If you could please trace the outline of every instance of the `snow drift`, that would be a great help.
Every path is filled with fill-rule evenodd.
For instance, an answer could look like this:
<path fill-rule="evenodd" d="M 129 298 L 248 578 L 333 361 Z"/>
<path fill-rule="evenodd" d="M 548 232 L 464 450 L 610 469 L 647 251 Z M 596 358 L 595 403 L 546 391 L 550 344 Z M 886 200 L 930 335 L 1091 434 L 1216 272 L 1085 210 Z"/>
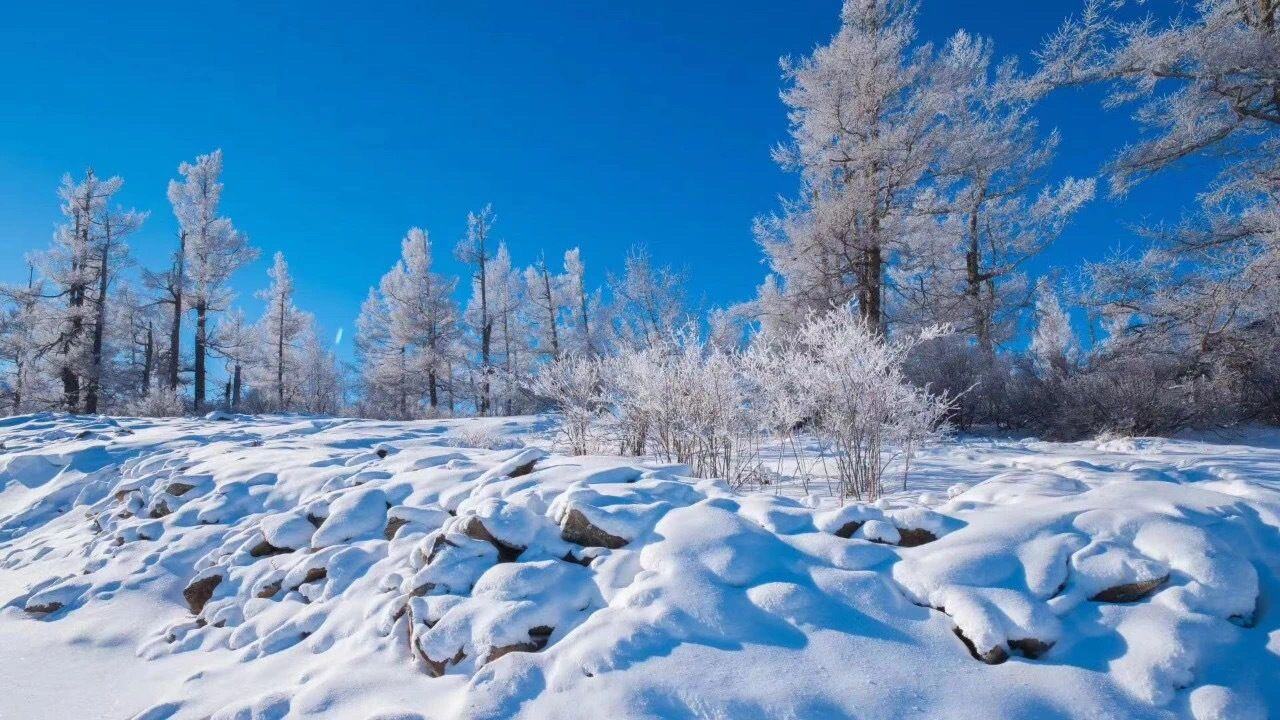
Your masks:
<path fill-rule="evenodd" d="M 1102 444 L 958 443 L 923 463 L 939 491 L 841 507 L 829 499 L 734 493 L 722 482 L 683 478 L 682 468 L 611 457 L 561 457 L 532 446 L 546 431 L 545 421 L 529 418 L 404 423 L 248 416 L 156 420 L 36 415 L 0 421 L 0 662 L 9 692 L 0 693 L 0 717 L 170 718 L 843 717 L 1043 717 L 1264 718 L 1280 709 L 1280 624 L 1271 605 L 1280 589 L 1280 450 L 1157 440 Z M 459 440 L 484 435 L 499 449 L 465 448 Z"/>

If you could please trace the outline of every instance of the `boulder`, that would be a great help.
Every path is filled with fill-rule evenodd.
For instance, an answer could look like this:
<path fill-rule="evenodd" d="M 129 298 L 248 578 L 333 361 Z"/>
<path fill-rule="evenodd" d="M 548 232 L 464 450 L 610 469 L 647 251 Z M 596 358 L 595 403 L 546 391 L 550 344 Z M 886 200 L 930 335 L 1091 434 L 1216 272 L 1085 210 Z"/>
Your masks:
<path fill-rule="evenodd" d="M 492 648 L 486 656 L 483 665 L 494 661 L 507 654 L 514 652 L 536 652 L 545 648 L 554 629 L 547 626 L 539 626 L 528 630 L 530 640 L 526 642 L 519 642 Z"/>
<path fill-rule="evenodd" d="M 1090 601 L 1113 603 L 1127 603 L 1139 601 L 1149 596 L 1158 588 L 1168 581 L 1170 575 L 1166 574 L 1162 576 L 1111 587 L 1101 591 L 1090 597 Z"/>
<path fill-rule="evenodd" d="M 195 580 L 184 589 L 183 595 L 192 613 L 199 615 L 213 594 L 216 588 L 224 580 L 222 575 L 214 574 Z"/>
<path fill-rule="evenodd" d="M 499 562 L 514 562 L 526 548 L 509 544 L 498 539 L 487 529 L 480 517 L 472 516 L 466 520 L 461 530 L 467 536 L 477 540 L 481 540 L 489 543 L 497 549 Z"/>
<path fill-rule="evenodd" d="M 1003 663 L 1008 660 L 1009 656 L 1007 650 L 1001 645 L 980 652 L 973 642 L 957 627 L 953 627 L 953 633 L 959 638 L 966 648 L 971 656 L 989 665 L 995 665 Z"/>
<path fill-rule="evenodd" d="M 628 544 L 628 539 L 613 535 L 593 524 L 582 511 L 576 508 L 572 508 L 566 513 L 561 525 L 561 538 L 567 542 L 588 547 L 603 547 L 611 549 L 618 549 Z"/>

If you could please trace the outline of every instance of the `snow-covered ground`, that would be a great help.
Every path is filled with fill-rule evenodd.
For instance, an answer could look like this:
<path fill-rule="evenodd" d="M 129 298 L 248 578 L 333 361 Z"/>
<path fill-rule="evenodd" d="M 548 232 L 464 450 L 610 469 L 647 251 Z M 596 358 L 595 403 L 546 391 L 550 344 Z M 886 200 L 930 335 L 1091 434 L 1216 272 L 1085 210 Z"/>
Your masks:
<path fill-rule="evenodd" d="M 547 452 L 553 422 L 528 418 L 403 423 L 286 417 L 158 420 L 37 415 L 0 421 L 0 718 L 552 718 L 1267 718 L 1280 714 L 1280 432 L 1258 431 L 1239 439 L 1142 439 L 1066 444 L 965 437 L 928 450 L 917 460 L 910 487 L 873 507 L 805 496 L 794 486 L 737 494 L 720 482 L 683 478 L 681 468 L 616 457 L 566 457 Z"/>

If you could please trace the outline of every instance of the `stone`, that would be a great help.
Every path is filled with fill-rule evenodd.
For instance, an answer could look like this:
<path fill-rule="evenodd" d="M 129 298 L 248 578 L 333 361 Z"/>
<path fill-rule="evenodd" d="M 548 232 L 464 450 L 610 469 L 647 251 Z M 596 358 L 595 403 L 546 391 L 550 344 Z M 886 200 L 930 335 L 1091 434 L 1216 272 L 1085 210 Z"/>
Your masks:
<path fill-rule="evenodd" d="M 400 528 L 407 524 L 408 520 L 404 518 L 394 517 L 389 517 L 384 530 L 384 538 L 389 541 L 393 539 Z"/>
<path fill-rule="evenodd" d="M 192 614 L 199 615 L 213 594 L 216 588 L 223 580 L 222 575 L 211 575 L 194 581 L 184 589 L 183 595 Z"/>
<path fill-rule="evenodd" d="M 912 528 L 898 528 L 900 536 L 899 547 L 914 547 L 935 541 L 937 537 L 935 534 L 928 530 Z"/>
<path fill-rule="evenodd" d="M 1136 602 L 1149 596 L 1158 588 L 1168 581 L 1169 574 L 1158 577 L 1120 585 L 1108 588 L 1090 597 L 1090 601 L 1112 603 L 1125 603 Z"/>
<path fill-rule="evenodd" d="M 172 482 L 164 490 L 165 493 L 178 497 L 184 495 L 196 487 L 191 484 L 182 482 Z"/>
<path fill-rule="evenodd" d="M 249 554 L 253 557 L 258 558 L 282 554 L 292 553 L 292 549 L 276 547 L 264 539 L 249 550 Z"/>
<path fill-rule="evenodd" d="M 497 549 L 499 562 L 514 562 L 526 548 L 521 546 L 510 545 L 498 539 L 490 533 L 479 517 L 474 516 L 469 518 L 462 529 L 463 533 L 471 538 L 488 542 Z"/>
<path fill-rule="evenodd" d="M 554 629 L 547 626 L 539 626 L 528 630 L 530 640 L 526 642 L 519 642 L 508 645 L 491 648 L 485 659 L 483 665 L 494 661 L 507 654 L 514 652 L 536 652 L 545 648 Z"/>
<path fill-rule="evenodd" d="M 629 540 L 611 534 L 590 522 L 586 515 L 576 508 L 572 508 L 566 514 L 561 527 L 561 538 L 567 542 L 589 547 L 603 547 L 611 549 L 618 549 L 628 544 Z"/>
<path fill-rule="evenodd" d="M 842 538 L 848 539 L 852 537 L 863 524 L 863 521 L 849 521 L 836 530 L 835 535 Z"/>
<path fill-rule="evenodd" d="M 1055 643 L 1042 641 L 1033 638 L 1015 639 L 1008 640 L 1009 647 L 1028 659 L 1037 659 L 1042 656 L 1052 648 Z"/>
<path fill-rule="evenodd" d="M 962 642 L 972 657 L 989 665 L 995 665 L 1003 663 L 1008 660 L 1009 656 L 1007 650 L 1002 646 L 998 645 L 984 652 L 980 652 L 971 640 L 965 636 L 958 626 L 953 628 L 953 632 Z"/>

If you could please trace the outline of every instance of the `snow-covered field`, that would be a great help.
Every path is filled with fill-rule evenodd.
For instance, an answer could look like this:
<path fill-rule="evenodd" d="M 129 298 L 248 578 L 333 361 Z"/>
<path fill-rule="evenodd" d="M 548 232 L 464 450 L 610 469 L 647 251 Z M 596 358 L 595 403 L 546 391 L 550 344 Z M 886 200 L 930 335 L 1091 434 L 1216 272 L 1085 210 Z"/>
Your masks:
<path fill-rule="evenodd" d="M 529 418 L 401 423 L 288 417 L 161 420 L 40 415 L 0 422 L 0 718 L 579 718 L 1267 718 L 1280 714 L 1280 432 L 1258 431 L 1236 441 L 1138 439 L 1068 444 L 965 438 L 924 452 L 909 490 L 869 507 L 783 492 L 735 493 L 720 482 L 683 478 L 681 468 L 614 457 L 567 457 L 548 452 L 551 420 Z"/>

